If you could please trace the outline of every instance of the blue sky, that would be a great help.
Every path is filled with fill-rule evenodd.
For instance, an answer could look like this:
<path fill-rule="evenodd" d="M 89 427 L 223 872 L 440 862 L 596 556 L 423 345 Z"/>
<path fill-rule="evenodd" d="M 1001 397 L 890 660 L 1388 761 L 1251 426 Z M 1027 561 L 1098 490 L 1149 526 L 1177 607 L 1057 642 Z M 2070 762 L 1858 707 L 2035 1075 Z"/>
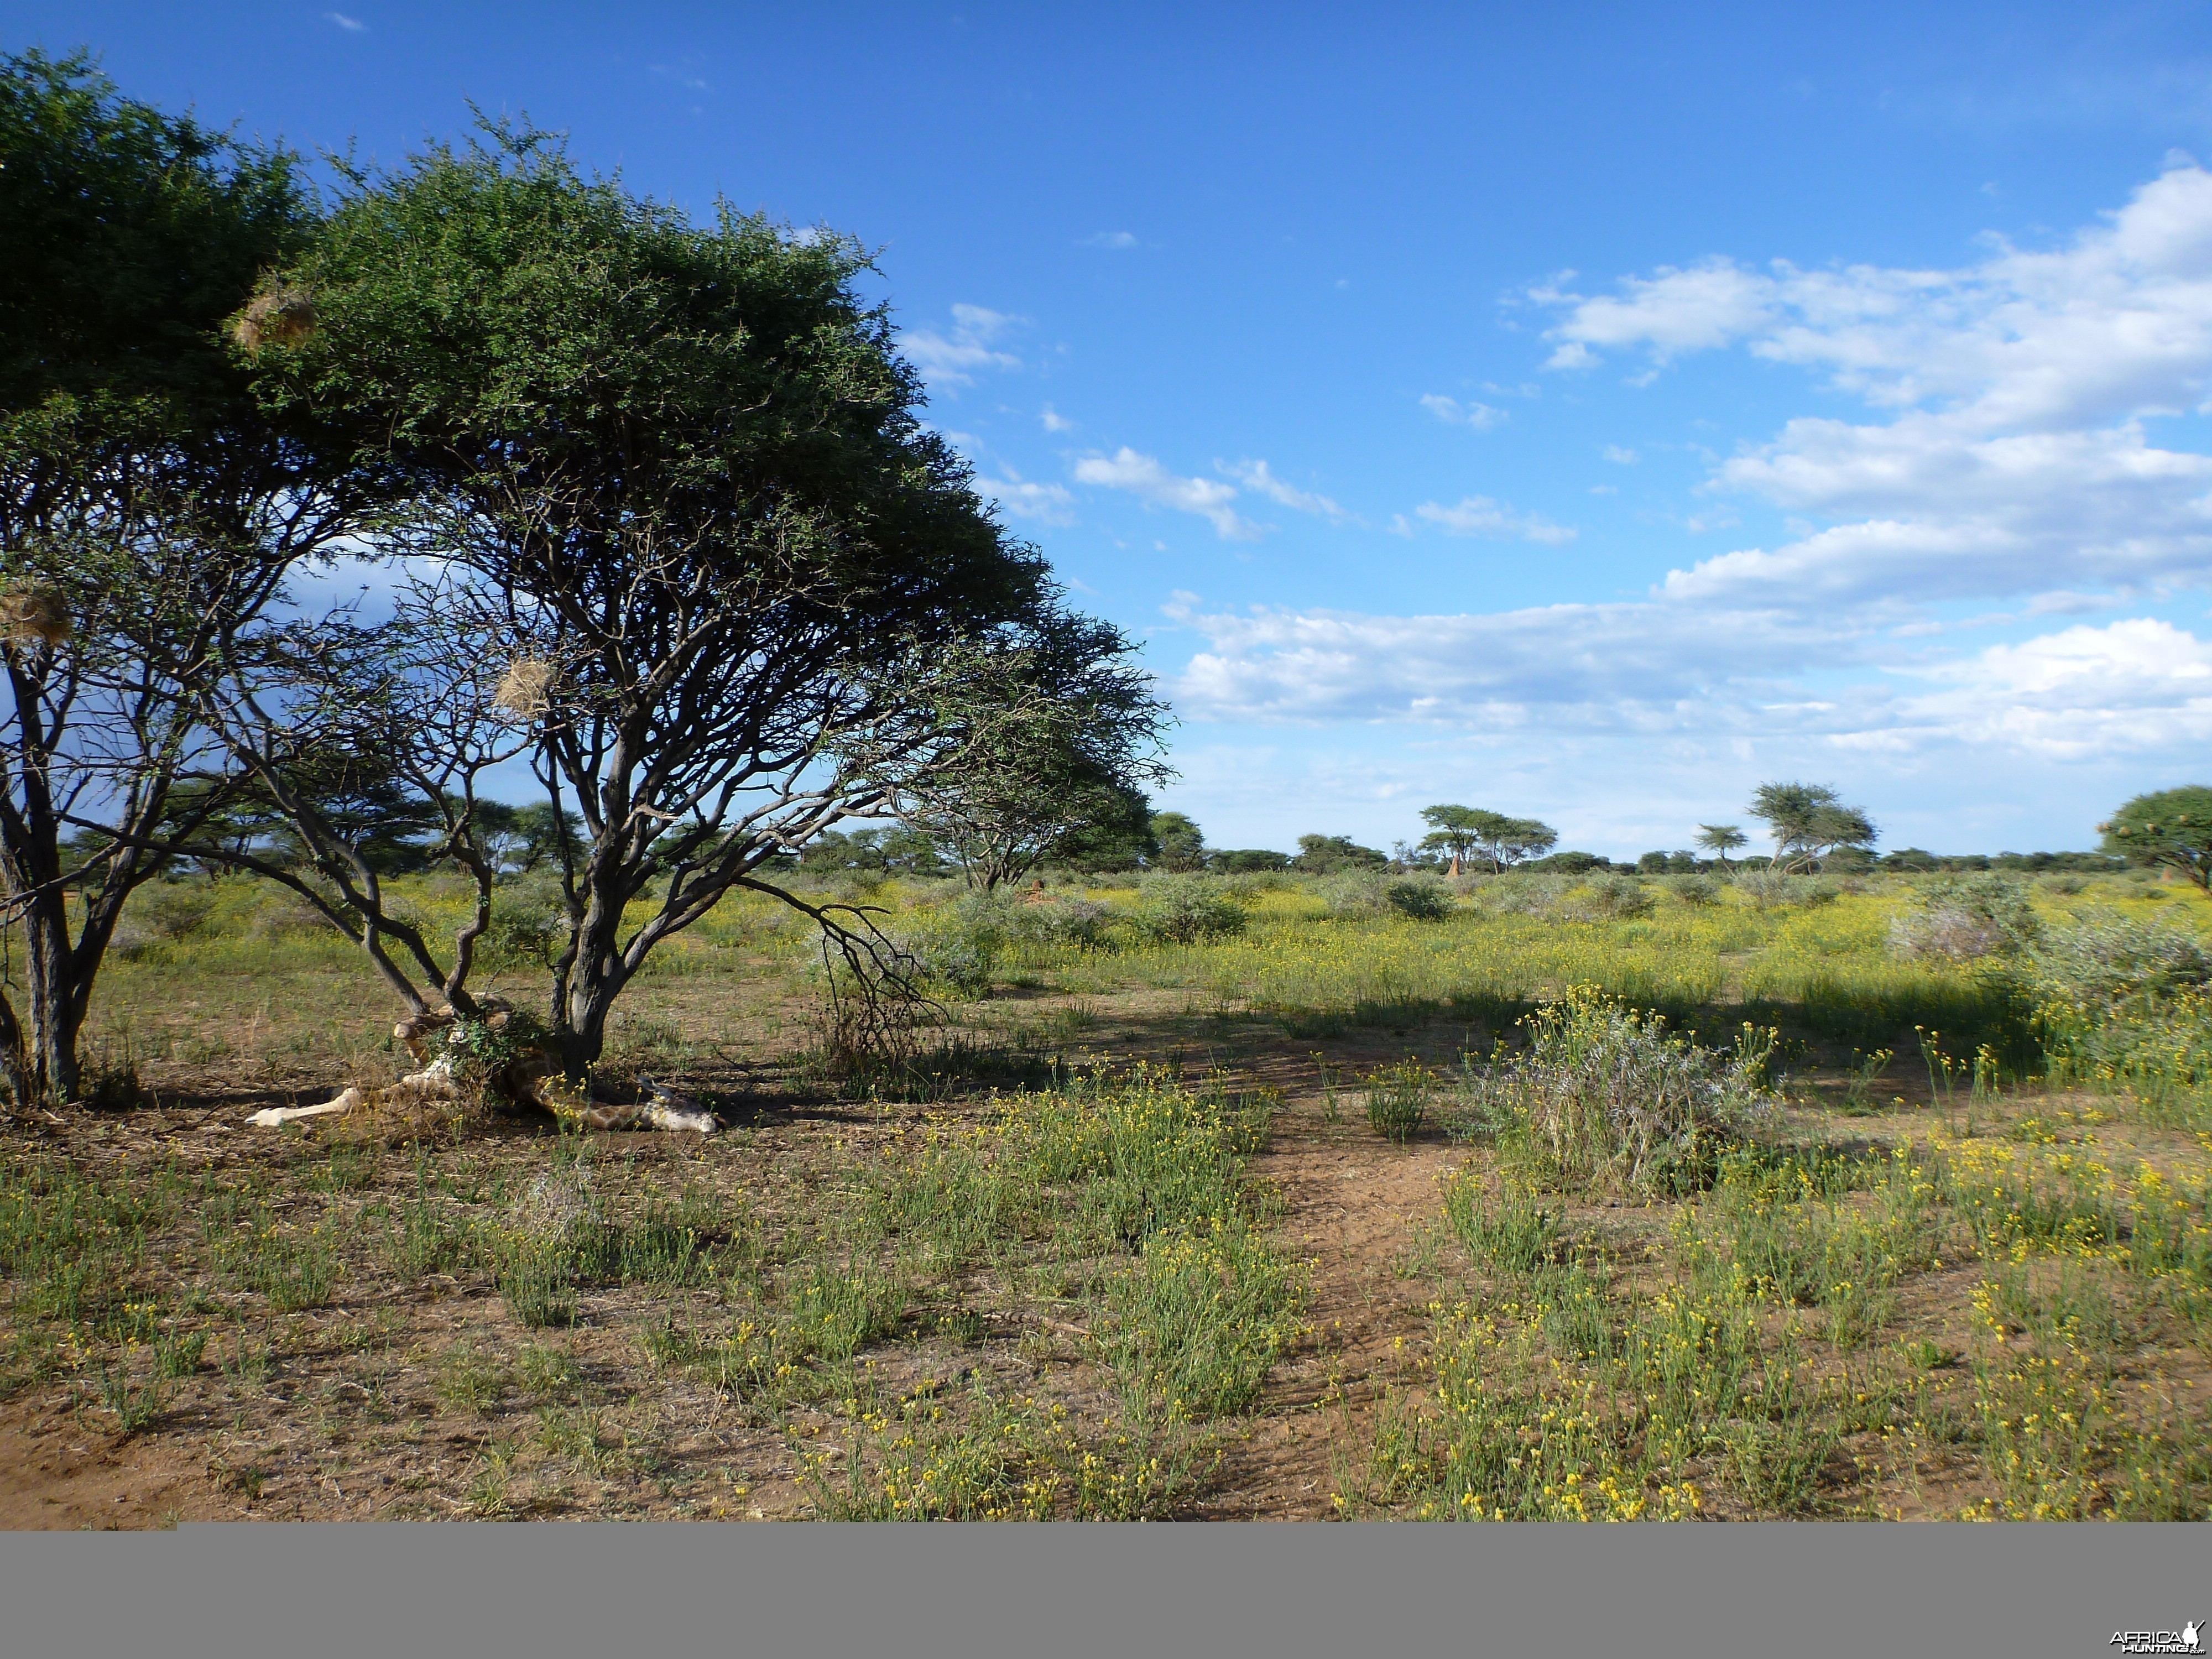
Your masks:
<path fill-rule="evenodd" d="M 0 46 L 92 47 L 129 93 L 298 145 L 387 160 L 466 126 L 469 100 L 568 131 L 581 161 L 701 212 L 715 198 L 862 237 L 933 392 L 930 414 L 1086 605 L 1136 632 L 1179 713 L 1172 805 L 1223 846 L 1285 846 L 1316 830 L 1388 846 L 1446 799 L 1546 817 L 1571 845 L 1616 854 L 1686 845 L 1698 823 L 1738 820 L 1753 787 L 1775 776 L 1831 781 L 1872 811 L 1888 844 L 1987 850 L 2091 846 L 2096 821 L 2131 793 L 2212 776 L 2212 12 L 2207 6 L 1187 8 L 801 7 L 22 4 L 0 3 Z"/>

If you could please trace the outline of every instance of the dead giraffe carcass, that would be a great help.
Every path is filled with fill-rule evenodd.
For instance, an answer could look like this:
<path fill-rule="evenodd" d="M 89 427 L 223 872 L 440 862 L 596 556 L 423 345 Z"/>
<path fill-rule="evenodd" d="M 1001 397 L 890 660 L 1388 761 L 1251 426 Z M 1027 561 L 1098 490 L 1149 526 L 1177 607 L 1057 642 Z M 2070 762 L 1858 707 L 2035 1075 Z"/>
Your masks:
<path fill-rule="evenodd" d="M 647 1101 L 633 1104 L 615 1104 L 574 1098 L 561 1085 L 559 1060 L 541 1044 L 510 1061 L 489 1084 L 493 1092 L 517 1104 L 539 1107 L 578 1127 L 604 1130 L 650 1128 L 714 1133 L 719 1126 L 713 1114 L 688 1097 L 641 1079 L 650 1093 Z M 460 1103 L 464 1094 L 448 1050 L 430 1060 L 426 1038 L 454 1024 L 459 1017 L 450 1005 L 396 1024 L 392 1031 L 421 1067 L 392 1084 L 368 1088 L 350 1085 L 331 1101 L 308 1107 L 265 1109 L 250 1115 L 248 1124 L 266 1128 L 328 1115 L 422 1109 Z M 510 1006 L 489 997 L 479 1004 L 485 1024 L 495 1030 L 506 1030 L 514 1014 Z"/>

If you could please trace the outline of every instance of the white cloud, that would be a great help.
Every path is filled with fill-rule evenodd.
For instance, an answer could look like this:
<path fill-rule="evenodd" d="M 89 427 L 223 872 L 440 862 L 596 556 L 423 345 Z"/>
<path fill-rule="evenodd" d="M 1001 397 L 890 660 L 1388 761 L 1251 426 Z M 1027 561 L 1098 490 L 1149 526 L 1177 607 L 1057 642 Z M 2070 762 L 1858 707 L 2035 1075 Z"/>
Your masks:
<path fill-rule="evenodd" d="M 1425 394 L 1419 398 L 1419 403 L 1438 420 L 1448 424 L 1467 425 L 1477 430 L 1489 430 L 1509 418 L 1508 412 L 1479 402 L 1462 404 L 1454 398 L 1442 394 Z"/>
<path fill-rule="evenodd" d="M 2097 628 L 2083 625 L 2020 643 L 1994 645 L 1971 659 L 1917 671 L 1947 689 L 1899 700 L 1892 717 L 1879 726 L 1838 735 L 1846 747 L 1892 750 L 1937 741 L 1991 745 L 2061 761 L 2101 757 L 2124 751 L 2163 751 L 2212 739 L 2212 643 L 2157 619 L 2137 618 Z"/>
<path fill-rule="evenodd" d="M 1083 245 L 1114 250 L 1124 250 L 1139 246 L 1139 239 L 1133 234 L 1125 230 L 1097 233 L 1084 240 Z"/>
<path fill-rule="evenodd" d="M 1825 624 L 1775 614 L 1722 612 L 1648 602 L 1555 605 L 1485 615 L 1386 617 L 1339 611 L 1255 609 L 1246 614 L 1202 614 L 1194 599 L 1179 595 L 1166 613 L 1207 635 L 1208 648 L 1194 656 L 1176 685 L 1176 706 L 1196 718 L 1272 720 L 1407 720 L 1520 727 L 1539 720 L 1615 728 L 1675 724 L 1684 706 L 1708 703 L 1731 685 L 1778 694 L 1786 677 L 1813 660 L 1835 665 L 1856 660 L 1863 647 Z"/>
<path fill-rule="evenodd" d="M 1012 370 L 1022 367 L 1018 356 L 996 349 L 994 342 L 1022 319 L 968 303 L 951 307 L 952 325 L 945 333 L 929 329 L 907 330 L 899 337 L 901 351 L 921 370 L 932 386 L 940 388 L 971 385 L 976 374 L 988 370 Z"/>
<path fill-rule="evenodd" d="M 1487 496 L 1468 496 L 1449 507 L 1431 501 L 1416 507 L 1416 516 L 1455 535 L 1510 537 L 1552 545 L 1562 544 L 1575 538 L 1578 532 L 1571 527 L 1558 526 L 1534 514 L 1520 514 Z"/>
<path fill-rule="evenodd" d="M 328 11 L 324 15 L 344 31 L 353 33 L 368 32 L 368 25 L 362 21 L 336 11 Z"/>
<path fill-rule="evenodd" d="M 1051 403 L 1047 403 L 1042 408 L 1040 419 L 1043 428 L 1048 433 L 1059 433 L 1073 429 L 1075 423 L 1057 413 Z"/>
<path fill-rule="evenodd" d="M 1621 295 L 1587 298 L 1547 286 L 1531 290 L 1530 297 L 1545 305 L 1571 305 L 1571 314 L 1551 336 L 1564 342 L 1547 367 L 1570 368 L 1589 367 L 1598 360 L 1591 348 L 1642 344 L 1660 358 L 1726 344 L 1751 332 L 1769 318 L 1773 302 L 1771 283 L 1726 259 L 1711 259 L 1686 270 L 1663 267 L 1656 277 L 1625 279 Z"/>
<path fill-rule="evenodd" d="M 1216 468 L 1256 492 L 1295 510 L 1340 521 L 1346 516 L 1335 501 L 1326 496 L 1302 490 L 1273 475 L 1267 461 L 1243 459 L 1232 466 L 1216 461 Z"/>
<path fill-rule="evenodd" d="M 2212 173 L 2184 161 L 2136 191 L 2127 204 L 2051 251 L 2025 252 L 2001 243 L 1981 262 L 1955 270 L 1917 270 L 1857 265 L 1807 271 L 1780 261 L 1761 272 L 1722 258 L 1623 282 L 1619 295 L 1590 297 L 1547 286 L 1531 296 L 1560 309 L 1553 362 L 1584 366 L 1607 351 L 1641 350 L 1656 367 L 1688 352 L 1741 344 L 1756 356 L 1817 370 L 1832 390 L 1862 398 L 1881 419 L 1799 418 L 1716 467 L 1709 488 L 1759 495 L 1784 509 L 1830 520 L 1778 548 L 1739 550 L 1668 575 L 1668 591 L 1682 596 L 1794 589 L 1832 602 L 1905 593 L 1931 599 L 2108 585 L 2202 584 L 2212 578 L 2212 457 L 2154 442 L 2148 423 L 2160 416 L 2206 409 L 2212 389 Z"/>
<path fill-rule="evenodd" d="M 1261 527 L 1241 517 L 1230 505 L 1238 495 L 1235 487 L 1204 478 L 1178 477 L 1169 472 L 1157 459 L 1124 446 L 1113 457 L 1090 456 L 1077 461 L 1073 474 L 1079 483 L 1125 490 L 1152 504 L 1206 517 L 1222 539 L 1254 540 L 1262 533 Z"/>
<path fill-rule="evenodd" d="M 1640 460 L 1640 455 L 1634 449 L 1608 443 L 1601 451 L 1602 459 L 1613 464 L 1626 465 L 1637 465 Z"/>
<path fill-rule="evenodd" d="M 1024 480 L 1009 466 L 1004 479 L 979 476 L 973 481 L 975 491 L 994 501 L 1010 514 L 1053 526 L 1065 526 L 1075 523 L 1073 495 L 1062 484 Z"/>
<path fill-rule="evenodd" d="M 1193 596 L 1178 595 L 1167 613 L 1207 638 L 1172 685 L 1177 708 L 1192 719 L 1297 725 L 1355 721 L 1449 726 L 1486 744 L 1540 743 L 1572 734 L 1662 741 L 1787 740 L 1802 750 L 1924 759 L 1942 752 L 2000 750 L 2061 763 L 2163 751 L 2212 739 L 2212 642 L 2158 619 L 2132 618 L 1990 646 L 1969 657 L 1928 661 L 1870 630 L 1784 612 L 1721 611 L 1660 602 L 1559 605 L 1484 615 L 1389 617 L 1326 611 L 1203 614 Z"/>

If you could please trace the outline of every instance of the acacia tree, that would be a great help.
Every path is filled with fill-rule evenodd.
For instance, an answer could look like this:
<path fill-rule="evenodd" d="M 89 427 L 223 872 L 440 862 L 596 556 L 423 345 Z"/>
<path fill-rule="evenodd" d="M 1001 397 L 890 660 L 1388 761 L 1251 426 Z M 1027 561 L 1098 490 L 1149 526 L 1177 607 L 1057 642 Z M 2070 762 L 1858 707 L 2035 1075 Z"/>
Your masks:
<path fill-rule="evenodd" d="M 226 337 L 266 267 L 297 251 L 314 217 L 287 153 L 240 144 L 120 95 L 83 56 L 55 62 L 34 52 L 0 60 L 0 223 L 7 226 L 8 257 L 0 260 L 0 898 L 24 942 L 25 984 L 0 994 L 0 1068 L 18 1100 L 74 1098 L 81 1084 L 76 1042 L 124 902 L 166 866 L 159 844 L 196 830 L 225 809 L 234 778 L 179 787 L 210 746 L 196 710 L 224 635 L 277 599 L 287 568 L 349 527 L 360 485 L 336 478 L 306 428 L 264 418 Z"/>
<path fill-rule="evenodd" d="M 277 406 L 380 430 L 362 460 L 404 477 L 409 501 L 375 529 L 380 552 L 441 562 L 452 624 L 501 638 L 502 684 L 555 823 L 574 811 L 583 827 L 554 848 L 565 908 L 548 1011 L 568 1076 L 580 1081 L 600 1051 L 609 1011 L 654 948 L 738 888 L 771 893 L 837 929 L 836 918 L 775 886 L 773 867 L 843 817 L 875 816 L 958 753 L 967 734 L 941 717 L 974 664 L 1049 631 L 1057 612 L 1041 556 L 1007 537 L 976 496 L 958 455 L 918 422 L 919 378 L 895 353 L 889 315 L 855 292 L 866 253 L 834 235 L 796 236 L 723 206 L 708 226 L 578 172 L 545 134 L 494 126 L 465 150 L 434 147 L 390 176 L 349 175 L 325 234 L 285 280 L 313 295 L 319 325 L 286 377 Z M 359 883 L 349 900 L 387 933 L 378 895 Z M 658 892 L 642 921 L 624 920 L 651 884 Z"/>
<path fill-rule="evenodd" d="M 1728 854 L 1747 844 L 1747 837 L 1739 826 L 1701 824 L 1695 843 L 1698 848 L 1711 853 L 1725 870 L 1729 868 Z"/>
<path fill-rule="evenodd" d="M 290 888 L 356 946 L 415 1017 L 431 1012 L 434 1000 L 466 1017 L 477 1012 L 467 988 L 477 944 L 491 925 L 498 861 L 479 789 L 485 773 L 522 753 L 529 740 L 509 717 L 497 634 L 473 625 L 445 584 L 416 577 L 402 583 L 391 620 L 364 627 L 345 614 L 312 621 L 287 620 L 226 638 L 222 668 L 201 695 L 205 725 L 222 738 L 229 761 L 295 837 L 296 858 L 283 858 L 253 845 L 198 846 L 183 837 L 173 845 L 202 859 L 252 871 Z M 406 824 L 428 831 L 416 852 L 423 863 L 454 866 L 471 878 L 476 902 L 442 955 L 422 922 L 386 902 L 381 825 L 348 810 L 367 783 L 389 801 Z"/>
<path fill-rule="evenodd" d="M 1131 647 L 1119 630 L 1102 622 L 1054 611 L 1028 629 L 949 665 L 939 679 L 934 721 L 957 741 L 930 765 L 906 768 L 895 793 L 895 808 L 905 821 L 937 838 L 959 860 L 970 884 L 988 891 L 1024 876 L 1045 858 L 1088 835 L 1149 836 L 1151 813 L 1135 784 L 1165 775 L 1156 746 L 1164 708 L 1151 693 L 1148 676 L 1126 659 Z"/>
<path fill-rule="evenodd" d="M 1768 824 L 1776 843 L 1775 862 L 1778 868 L 1803 870 L 1816 867 L 1822 855 L 1841 847 L 1871 847 L 1878 832 L 1862 809 L 1843 804 L 1838 791 L 1829 786 L 1786 782 L 1761 785 L 1747 811 Z"/>
<path fill-rule="evenodd" d="M 1449 854 L 1449 874 L 1456 877 L 1462 873 L 1463 862 L 1484 842 L 1485 821 L 1496 818 L 1498 815 L 1457 805 L 1437 805 L 1422 810 L 1420 816 L 1431 827 L 1419 844 L 1422 848 Z"/>
<path fill-rule="evenodd" d="M 1208 854 L 1200 826 L 1186 814 L 1177 811 L 1163 811 L 1152 814 L 1147 827 L 1158 850 L 1159 866 L 1172 872 L 1188 872 L 1204 869 Z"/>
<path fill-rule="evenodd" d="M 1436 806 L 1423 810 L 1422 817 L 1436 827 L 1421 842 L 1423 848 L 1448 851 L 1451 857 L 1450 873 L 1459 874 L 1464 860 L 1477 852 L 1487 860 L 1493 872 L 1500 873 L 1528 858 L 1542 855 L 1557 843 L 1557 831 L 1540 821 L 1514 817 L 1487 810 L 1454 806 Z"/>
<path fill-rule="evenodd" d="M 2136 796 L 2124 805 L 2109 821 L 2099 826 L 2106 850 L 2145 862 L 2178 869 L 2203 889 L 2212 892 L 2212 787 L 2191 786 Z"/>

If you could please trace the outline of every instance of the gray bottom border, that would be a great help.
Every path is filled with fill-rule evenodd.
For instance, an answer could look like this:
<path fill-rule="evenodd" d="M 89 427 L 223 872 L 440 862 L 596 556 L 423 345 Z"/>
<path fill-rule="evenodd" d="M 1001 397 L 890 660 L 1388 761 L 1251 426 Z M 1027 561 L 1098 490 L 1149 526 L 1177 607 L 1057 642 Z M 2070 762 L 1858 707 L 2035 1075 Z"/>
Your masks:
<path fill-rule="evenodd" d="M 2212 1528 L 2180 1525 L 1346 1526 L 1223 1525 L 951 1527 L 541 1525 L 186 1526 L 169 1534 L 0 1534 L 0 1651 L 12 1656 L 281 1655 L 2108 1655 L 2114 1632 L 2179 1627 L 2212 1612 Z"/>

